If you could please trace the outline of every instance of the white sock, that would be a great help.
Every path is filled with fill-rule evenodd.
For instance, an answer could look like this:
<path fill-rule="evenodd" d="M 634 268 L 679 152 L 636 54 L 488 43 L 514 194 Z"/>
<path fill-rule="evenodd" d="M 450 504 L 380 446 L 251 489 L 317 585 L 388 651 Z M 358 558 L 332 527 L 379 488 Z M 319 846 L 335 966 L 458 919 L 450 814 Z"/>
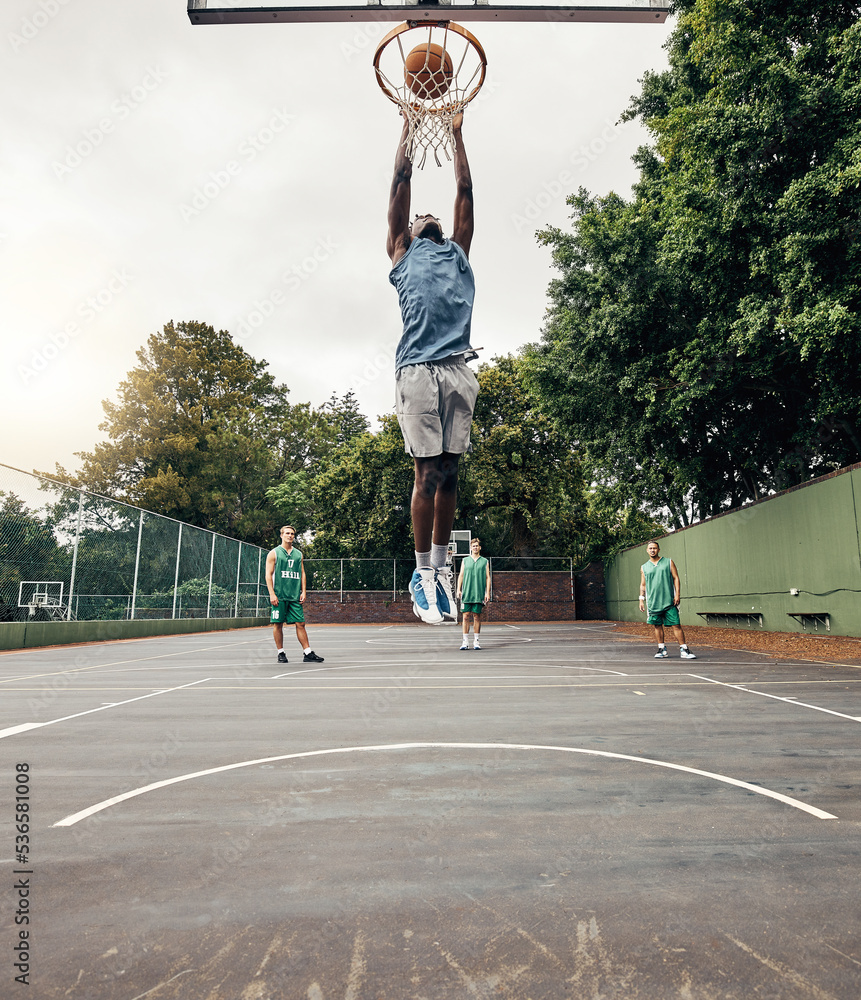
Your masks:
<path fill-rule="evenodd" d="M 432 568 L 433 564 L 431 560 L 431 552 L 421 553 L 415 550 L 416 567 L 419 569 L 428 568 Z"/>
<path fill-rule="evenodd" d="M 435 543 L 432 543 L 431 558 L 431 565 L 437 569 L 444 568 L 446 564 L 448 549 L 448 545 L 439 545 Z"/>
<path fill-rule="evenodd" d="M 282 648 L 284 647 L 280 648 L 276 651 L 280 654 L 285 652 L 284 648 Z"/>
<path fill-rule="evenodd" d="M 312 651 L 312 649 L 309 645 L 308 647 L 303 649 L 303 653 L 306 655 Z"/>

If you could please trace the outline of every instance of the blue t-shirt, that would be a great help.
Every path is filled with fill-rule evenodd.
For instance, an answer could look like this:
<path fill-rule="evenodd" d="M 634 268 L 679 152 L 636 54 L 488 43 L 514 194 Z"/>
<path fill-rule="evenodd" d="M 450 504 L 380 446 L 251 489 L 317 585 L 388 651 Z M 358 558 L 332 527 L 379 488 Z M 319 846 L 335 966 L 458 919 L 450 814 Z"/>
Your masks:
<path fill-rule="evenodd" d="M 475 289 L 473 273 L 466 255 L 459 245 L 447 239 L 440 245 L 427 238 L 415 238 L 390 273 L 389 280 L 397 290 L 403 319 L 403 333 L 396 350 L 395 367 L 399 369 L 407 365 L 437 361 L 468 350 L 470 346 L 470 331 Z"/>

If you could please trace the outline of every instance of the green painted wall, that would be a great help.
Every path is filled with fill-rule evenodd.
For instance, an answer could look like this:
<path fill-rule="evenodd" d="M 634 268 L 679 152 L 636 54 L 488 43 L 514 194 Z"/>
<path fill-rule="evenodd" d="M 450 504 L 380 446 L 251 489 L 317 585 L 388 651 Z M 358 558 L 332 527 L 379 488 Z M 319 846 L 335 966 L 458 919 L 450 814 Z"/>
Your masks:
<path fill-rule="evenodd" d="M 172 620 L 33 622 L 0 623 L 0 649 L 14 649 L 169 635 L 266 626 L 269 622 L 269 616 L 257 618 L 178 619 Z"/>
<path fill-rule="evenodd" d="M 661 554 L 675 561 L 682 583 L 682 624 L 703 624 L 697 612 L 744 612 L 763 615 L 763 629 L 773 631 L 802 631 L 802 626 L 787 613 L 828 612 L 832 635 L 861 636 L 861 464 L 661 538 Z M 613 620 L 642 621 L 637 602 L 640 568 L 647 558 L 644 544 L 618 554 L 605 568 L 608 617 Z M 792 588 L 799 589 L 799 596 L 789 596 Z"/>

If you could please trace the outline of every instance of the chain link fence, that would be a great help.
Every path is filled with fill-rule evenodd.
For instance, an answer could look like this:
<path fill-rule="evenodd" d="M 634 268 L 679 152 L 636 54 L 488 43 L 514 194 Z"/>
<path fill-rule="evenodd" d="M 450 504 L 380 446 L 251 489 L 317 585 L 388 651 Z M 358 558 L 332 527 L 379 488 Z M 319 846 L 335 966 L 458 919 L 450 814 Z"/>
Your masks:
<path fill-rule="evenodd" d="M 267 613 L 268 603 L 264 574 L 267 550 L 0 464 L 0 620 L 73 620 L 254 617 Z"/>
<path fill-rule="evenodd" d="M 0 464 L 0 621 L 257 617 L 268 615 L 269 601 L 265 578 L 265 549 Z M 308 591 L 339 593 L 391 594 L 392 599 L 407 593 L 415 562 L 401 559 L 320 559 L 305 561 Z M 571 558 L 489 558 L 491 572 L 571 572 L 573 593 L 573 566 Z M 462 556 L 454 557 L 454 573 L 458 574 Z"/>

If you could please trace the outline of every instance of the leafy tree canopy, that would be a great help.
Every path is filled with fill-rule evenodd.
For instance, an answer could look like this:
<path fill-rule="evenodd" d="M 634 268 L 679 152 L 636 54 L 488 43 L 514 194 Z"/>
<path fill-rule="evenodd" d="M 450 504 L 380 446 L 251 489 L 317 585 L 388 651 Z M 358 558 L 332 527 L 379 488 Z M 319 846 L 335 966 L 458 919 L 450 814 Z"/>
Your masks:
<path fill-rule="evenodd" d="M 670 508 L 674 524 L 682 525 L 861 459 L 861 324 L 861 7 L 841 0 L 676 0 L 677 26 L 668 44 L 670 69 L 645 76 L 626 118 L 639 117 L 655 138 L 655 148 L 641 148 L 635 158 L 641 174 L 630 202 L 613 193 L 598 198 L 583 190 L 571 197 L 573 231 L 550 228 L 538 234 L 562 275 L 553 281 L 542 345 L 529 353 L 528 377 L 545 407 L 581 445 L 603 480 L 623 483 L 627 499 L 641 498 L 655 510 Z"/>
<path fill-rule="evenodd" d="M 613 507 L 613 498 L 605 492 L 600 500 L 586 479 L 580 459 L 556 424 L 544 414 L 523 379 L 523 359 L 509 355 L 480 366 L 477 373 L 480 388 L 472 429 L 473 451 L 461 461 L 457 527 L 481 536 L 485 551 L 492 555 L 539 556 L 572 555 L 579 565 L 601 555 L 623 539 L 631 545 L 663 529 L 652 520 Z M 403 439 L 395 416 L 384 416 L 379 433 L 356 436 L 347 447 L 332 452 L 313 486 L 317 531 L 309 554 L 316 558 L 334 556 L 411 558 L 413 554 L 410 508 L 414 464 L 404 450 Z"/>
<path fill-rule="evenodd" d="M 289 404 L 287 386 L 277 384 L 265 361 L 254 360 L 228 333 L 199 322 L 169 323 L 137 353 L 138 364 L 119 386 L 117 402 L 103 402 L 106 418 L 99 428 L 109 436 L 90 452 L 81 452 L 82 467 L 76 476 L 58 467 L 57 477 L 68 483 L 196 525 L 261 544 L 271 544 L 278 520 L 295 512 L 295 498 L 271 490 L 305 475 L 312 478 L 322 457 L 368 424 L 349 392 L 341 401 L 333 396 L 322 408 Z"/>

